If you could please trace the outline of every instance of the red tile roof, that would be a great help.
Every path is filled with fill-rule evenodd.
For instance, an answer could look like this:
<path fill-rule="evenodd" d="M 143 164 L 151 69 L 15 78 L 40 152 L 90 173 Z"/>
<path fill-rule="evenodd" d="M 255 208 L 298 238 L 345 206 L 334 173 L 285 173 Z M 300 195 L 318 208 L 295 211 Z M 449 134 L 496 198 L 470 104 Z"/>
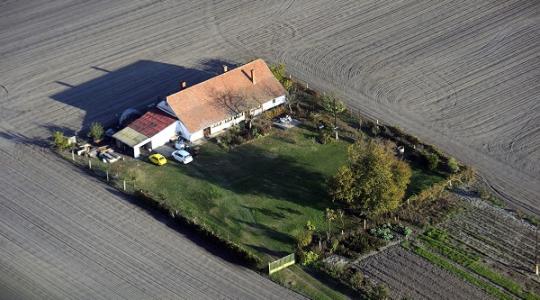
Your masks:
<path fill-rule="evenodd" d="M 176 119 L 155 107 L 137 119 L 132 122 L 127 126 L 140 133 L 148 137 L 152 137 L 176 121 Z"/>
<path fill-rule="evenodd" d="M 181 91 L 167 97 L 167 102 L 177 116 L 191 133 L 196 132 L 239 113 L 238 107 L 234 107 L 238 98 L 242 99 L 249 108 L 255 108 L 261 104 L 278 97 L 286 94 L 285 89 L 273 75 L 266 63 L 262 59 L 258 59 L 203 82 L 187 88 Z M 251 74 L 252 69 L 255 76 L 255 83 L 252 81 Z"/>

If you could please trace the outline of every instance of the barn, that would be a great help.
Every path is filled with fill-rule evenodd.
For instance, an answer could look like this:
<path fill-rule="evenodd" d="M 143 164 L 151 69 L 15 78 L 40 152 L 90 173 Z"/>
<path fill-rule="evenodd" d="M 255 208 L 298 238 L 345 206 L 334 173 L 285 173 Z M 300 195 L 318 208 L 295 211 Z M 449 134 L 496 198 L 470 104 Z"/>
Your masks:
<path fill-rule="evenodd" d="M 149 152 L 154 149 L 165 144 L 175 137 L 179 129 L 179 123 L 177 119 L 170 115 L 156 108 L 154 108 L 129 124 L 128 126 L 114 134 L 113 137 L 116 141 L 118 147 L 136 158 L 140 156 L 142 152 Z"/>

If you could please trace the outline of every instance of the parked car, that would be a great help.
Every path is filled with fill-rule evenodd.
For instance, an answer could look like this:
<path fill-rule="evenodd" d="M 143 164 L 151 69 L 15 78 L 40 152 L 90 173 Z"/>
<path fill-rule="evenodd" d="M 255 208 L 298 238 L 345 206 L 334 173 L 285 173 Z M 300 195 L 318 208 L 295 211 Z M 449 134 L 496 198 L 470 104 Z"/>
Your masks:
<path fill-rule="evenodd" d="M 180 162 L 184 163 L 182 164 L 187 164 L 194 160 L 190 153 L 184 150 L 177 150 L 172 153 L 173 158 Z"/>
<path fill-rule="evenodd" d="M 185 143 L 187 142 L 181 139 L 178 139 L 175 143 L 175 148 L 178 150 L 183 150 L 188 148 L 189 147 L 187 143 Z"/>
<path fill-rule="evenodd" d="M 105 163 L 113 163 L 121 159 L 121 156 L 113 151 L 112 150 L 102 152 L 99 154 L 99 158 Z"/>
<path fill-rule="evenodd" d="M 151 162 L 159 166 L 161 166 L 167 163 L 167 159 L 162 155 L 158 153 L 156 153 L 149 156 L 150 163 Z"/>

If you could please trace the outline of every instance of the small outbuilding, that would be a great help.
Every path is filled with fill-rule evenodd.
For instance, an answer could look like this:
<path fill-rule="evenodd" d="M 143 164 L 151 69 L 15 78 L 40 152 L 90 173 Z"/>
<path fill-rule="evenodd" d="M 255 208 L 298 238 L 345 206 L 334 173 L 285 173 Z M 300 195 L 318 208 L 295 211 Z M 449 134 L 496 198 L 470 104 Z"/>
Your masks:
<path fill-rule="evenodd" d="M 116 141 L 118 147 L 136 158 L 140 156 L 141 152 L 149 151 L 165 144 L 170 140 L 175 137 L 179 129 L 179 123 L 177 119 L 170 115 L 156 108 L 154 108 L 129 124 L 123 129 L 114 134 L 113 137 Z"/>

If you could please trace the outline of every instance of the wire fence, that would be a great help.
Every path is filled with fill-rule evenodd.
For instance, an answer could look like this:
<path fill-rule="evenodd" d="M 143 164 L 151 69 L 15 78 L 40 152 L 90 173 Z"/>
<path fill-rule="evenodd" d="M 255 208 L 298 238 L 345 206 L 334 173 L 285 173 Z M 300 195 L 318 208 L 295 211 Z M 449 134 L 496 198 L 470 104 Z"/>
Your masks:
<path fill-rule="evenodd" d="M 105 182 L 119 190 L 121 190 L 127 193 L 134 193 L 137 188 L 137 184 L 136 179 L 125 171 L 125 167 L 123 165 L 123 161 L 119 161 L 114 163 L 106 163 L 96 158 L 85 156 L 79 156 L 71 152 L 70 156 L 72 163 L 99 179 Z"/>

